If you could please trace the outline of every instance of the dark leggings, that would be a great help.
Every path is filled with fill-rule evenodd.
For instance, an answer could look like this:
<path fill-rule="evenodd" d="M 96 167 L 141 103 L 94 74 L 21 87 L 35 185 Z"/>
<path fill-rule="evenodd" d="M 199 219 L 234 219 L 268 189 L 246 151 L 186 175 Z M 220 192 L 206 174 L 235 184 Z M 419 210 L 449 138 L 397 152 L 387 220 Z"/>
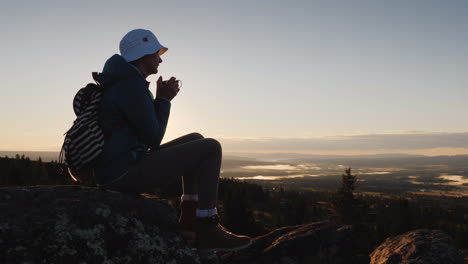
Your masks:
<path fill-rule="evenodd" d="M 222 156 L 222 149 L 220 144 L 217 140 L 210 138 L 204 138 L 200 133 L 191 133 L 173 140 L 162 145 L 155 151 L 144 154 L 135 166 L 131 168 L 126 176 L 109 186 L 107 188 L 128 193 L 139 193 L 148 191 L 155 187 L 165 187 L 170 183 L 179 180 L 182 176 L 183 188 L 183 194 L 199 194 L 199 209 L 209 209 L 215 207 L 217 199 L 218 185 Z"/>

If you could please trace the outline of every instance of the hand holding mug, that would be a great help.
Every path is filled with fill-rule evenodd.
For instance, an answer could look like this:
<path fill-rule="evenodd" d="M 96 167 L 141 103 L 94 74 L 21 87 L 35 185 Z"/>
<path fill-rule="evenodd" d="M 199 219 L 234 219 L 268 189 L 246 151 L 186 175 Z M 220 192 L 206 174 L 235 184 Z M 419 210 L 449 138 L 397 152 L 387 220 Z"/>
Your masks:
<path fill-rule="evenodd" d="M 163 80 L 161 75 L 157 81 L 157 85 L 156 98 L 159 97 L 163 97 L 171 101 L 178 93 L 182 84 L 182 82 L 174 77 L 172 77 L 168 80 L 164 81 Z"/>

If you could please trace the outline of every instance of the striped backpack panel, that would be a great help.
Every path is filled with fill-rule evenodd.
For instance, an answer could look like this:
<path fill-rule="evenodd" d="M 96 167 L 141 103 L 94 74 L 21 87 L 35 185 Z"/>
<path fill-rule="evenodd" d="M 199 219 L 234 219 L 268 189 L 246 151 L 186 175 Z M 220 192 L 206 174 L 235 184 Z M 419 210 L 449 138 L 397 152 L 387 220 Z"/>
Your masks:
<path fill-rule="evenodd" d="M 102 88 L 97 80 L 97 73 L 92 73 L 97 84 L 91 83 L 80 89 L 75 96 L 73 102 L 73 108 L 76 115 L 77 116 L 71 128 L 65 133 L 65 137 L 60 156 L 60 162 L 63 162 L 68 168 L 70 175 L 74 180 L 82 183 L 92 181 L 93 175 L 85 175 L 79 172 L 89 169 L 94 163 L 101 153 L 104 145 L 104 133 L 99 123 L 99 113 L 101 100 L 103 93 Z"/>

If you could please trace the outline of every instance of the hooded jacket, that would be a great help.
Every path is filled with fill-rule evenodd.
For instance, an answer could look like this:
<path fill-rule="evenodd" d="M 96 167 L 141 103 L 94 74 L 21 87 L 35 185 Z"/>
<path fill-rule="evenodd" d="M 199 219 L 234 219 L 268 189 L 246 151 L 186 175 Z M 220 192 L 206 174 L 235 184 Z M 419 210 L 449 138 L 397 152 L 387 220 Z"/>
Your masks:
<path fill-rule="evenodd" d="M 99 119 L 102 129 L 111 133 L 105 139 L 102 153 L 95 167 L 96 181 L 98 185 L 103 186 L 110 184 L 125 176 L 128 171 L 148 149 L 155 150 L 159 147 L 165 132 L 169 117 L 171 104 L 168 100 L 161 98 L 153 99 L 149 90 L 149 84 L 138 69 L 125 61 L 121 56 L 116 54 L 107 60 L 102 71 L 98 76 L 99 81 L 105 88 L 101 102 L 101 109 Z M 124 124 L 117 128 L 115 124 Z"/>

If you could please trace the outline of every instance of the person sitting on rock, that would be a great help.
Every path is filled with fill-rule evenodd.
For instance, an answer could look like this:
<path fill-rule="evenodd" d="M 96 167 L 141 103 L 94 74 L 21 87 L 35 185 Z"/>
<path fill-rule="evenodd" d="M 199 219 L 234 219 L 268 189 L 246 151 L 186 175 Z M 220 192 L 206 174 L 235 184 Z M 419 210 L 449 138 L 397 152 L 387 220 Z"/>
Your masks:
<path fill-rule="evenodd" d="M 136 194 L 149 191 L 155 187 L 162 188 L 182 177 L 181 213 L 179 222 L 183 230 L 191 232 L 195 235 L 195 246 L 199 249 L 215 251 L 231 251 L 244 248 L 251 244 L 251 237 L 232 234 L 220 224 L 216 207 L 219 177 L 222 158 L 222 147 L 216 139 L 204 138 L 200 133 L 192 133 L 160 145 L 167 126 L 172 100 L 180 91 L 179 82 L 174 76 L 165 82 L 160 76 L 156 84 L 156 97 L 150 92 L 147 77 L 158 72 L 158 67 L 163 60 L 159 57 L 169 49 L 163 46 L 150 30 L 136 29 L 127 33 L 120 42 L 120 55 L 116 54 L 109 58 L 97 78 L 100 83 L 105 89 L 101 102 L 100 123 L 104 131 L 111 131 L 110 136 L 106 138 L 101 156 L 95 168 L 96 182 L 100 187 L 117 191 Z"/>

